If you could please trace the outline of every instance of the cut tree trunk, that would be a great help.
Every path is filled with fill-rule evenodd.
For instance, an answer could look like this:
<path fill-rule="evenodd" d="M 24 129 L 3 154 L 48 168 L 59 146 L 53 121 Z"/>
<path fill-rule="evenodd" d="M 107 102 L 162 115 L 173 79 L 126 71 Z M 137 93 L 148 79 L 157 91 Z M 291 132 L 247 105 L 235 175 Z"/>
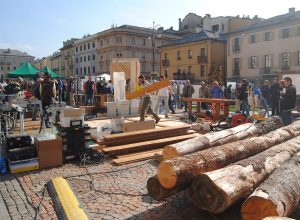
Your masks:
<path fill-rule="evenodd" d="M 261 219 L 264 220 L 297 220 L 295 219 L 285 217 L 281 217 L 273 216 L 272 217 L 268 217 Z"/>
<path fill-rule="evenodd" d="M 262 135 L 279 128 L 283 126 L 283 121 L 278 117 L 273 117 L 268 120 L 257 124 L 253 124 L 249 123 L 240 125 L 236 127 L 229 129 L 213 133 L 208 133 L 199 137 L 198 137 L 177 143 L 168 145 L 163 149 L 163 159 L 168 160 L 172 159 L 176 157 L 188 154 L 195 152 L 214 146 L 218 146 L 227 143 L 243 139 L 254 136 Z"/>
<path fill-rule="evenodd" d="M 278 167 L 293 156 L 296 153 L 300 151 L 300 136 L 297 137 L 283 143 L 275 146 L 261 153 L 238 162 L 234 164 L 215 171 L 204 173 L 195 178 L 190 188 L 189 194 L 190 198 L 196 207 L 206 210 L 212 213 L 220 213 L 222 212 L 240 199 L 243 199 L 250 195 L 256 187 L 260 184 Z M 269 209 L 266 211 L 272 214 Z M 262 204 L 259 203 L 255 206 L 262 205 Z M 249 218 L 253 220 L 257 218 Z"/>
<path fill-rule="evenodd" d="M 254 137 L 212 148 L 175 158 L 171 160 L 161 162 L 157 171 L 157 176 L 160 182 L 163 187 L 169 189 L 176 186 L 182 185 L 187 185 L 192 182 L 193 178 L 204 172 L 215 170 L 226 166 L 234 162 L 244 159 L 261 152 L 275 145 L 288 140 L 296 136 L 300 135 L 300 121 L 298 121 L 286 127 L 280 128 L 265 135 L 258 137 Z"/>
<path fill-rule="evenodd" d="M 279 168 L 272 173 L 253 193 L 244 203 L 242 206 L 241 213 L 244 220 L 258 220 L 268 216 L 278 216 L 287 217 L 296 209 L 300 199 L 300 153 L 297 153 L 294 157 L 287 161 Z"/>
<path fill-rule="evenodd" d="M 147 182 L 147 188 L 149 195 L 153 198 L 158 201 L 160 201 L 179 192 L 184 189 L 185 186 L 183 184 L 181 187 L 177 188 L 175 187 L 171 189 L 166 189 L 162 187 L 158 180 L 157 176 L 152 176 L 154 177 L 150 177 Z"/>

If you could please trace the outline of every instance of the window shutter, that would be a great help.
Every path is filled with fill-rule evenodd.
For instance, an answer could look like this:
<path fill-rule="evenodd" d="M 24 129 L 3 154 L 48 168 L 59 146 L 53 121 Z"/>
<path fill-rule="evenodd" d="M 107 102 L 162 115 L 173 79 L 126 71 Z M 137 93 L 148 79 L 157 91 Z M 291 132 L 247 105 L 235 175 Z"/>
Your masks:
<path fill-rule="evenodd" d="M 251 69 L 251 57 L 248 57 L 248 69 Z"/>
<path fill-rule="evenodd" d="M 257 44 L 260 40 L 260 34 L 256 34 L 256 42 Z"/>
<path fill-rule="evenodd" d="M 279 53 L 279 55 L 278 60 L 279 58 L 278 63 L 278 67 L 281 68 L 282 66 L 282 53 Z"/>
<path fill-rule="evenodd" d="M 271 68 L 274 68 L 275 66 L 275 59 L 273 53 L 271 56 Z"/>
<path fill-rule="evenodd" d="M 279 39 L 282 39 L 282 32 L 283 32 L 281 28 L 279 31 Z"/>
<path fill-rule="evenodd" d="M 265 66 L 265 55 L 260 56 L 259 58 L 261 61 L 261 67 L 264 68 Z"/>
<path fill-rule="evenodd" d="M 256 68 L 257 70 L 260 66 L 260 57 L 258 56 L 256 56 Z"/>

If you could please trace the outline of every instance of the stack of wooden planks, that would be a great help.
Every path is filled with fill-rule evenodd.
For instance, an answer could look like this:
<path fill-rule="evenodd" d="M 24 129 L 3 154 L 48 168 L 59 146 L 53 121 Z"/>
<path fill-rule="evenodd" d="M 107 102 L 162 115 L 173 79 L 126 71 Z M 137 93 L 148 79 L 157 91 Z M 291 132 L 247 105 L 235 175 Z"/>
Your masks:
<path fill-rule="evenodd" d="M 269 216 L 275 216 L 288 217 L 296 208 L 300 201 L 300 121 L 297 121 L 290 125 L 283 127 L 282 123 L 271 118 L 270 120 L 256 125 L 252 133 L 242 139 L 229 140 L 231 142 L 220 143 L 212 147 L 209 143 L 211 142 L 211 136 L 201 142 L 198 136 L 185 142 L 185 151 L 180 150 L 180 142 L 174 145 L 174 149 L 177 154 L 172 154 L 172 159 L 161 162 L 157 171 L 157 176 L 153 176 L 148 180 L 147 187 L 150 196 L 157 200 L 162 200 L 186 189 L 190 199 L 196 207 L 214 214 L 218 214 L 224 211 L 242 199 L 246 200 L 241 207 L 241 215 L 243 219 L 262 219 Z M 191 149 L 187 150 L 190 146 L 186 143 L 191 143 Z M 223 136 L 218 134 L 218 139 Z M 197 139 L 199 146 L 195 144 Z M 199 148 L 198 152 L 194 148 Z M 224 136 L 222 140 L 226 139 Z"/>
<path fill-rule="evenodd" d="M 190 130 L 190 125 L 186 124 L 186 125 L 175 126 L 171 127 L 166 127 L 130 132 L 122 133 L 118 134 L 104 135 L 103 140 L 99 144 L 102 148 L 102 152 L 111 156 L 116 157 L 113 161 L 114 164 L 119 165 L 139 161 L 156 157 L 162 155 L 162 148 L 167 145 L 175 143 L 195 137 L 199 135 L 194 132 Z"/>

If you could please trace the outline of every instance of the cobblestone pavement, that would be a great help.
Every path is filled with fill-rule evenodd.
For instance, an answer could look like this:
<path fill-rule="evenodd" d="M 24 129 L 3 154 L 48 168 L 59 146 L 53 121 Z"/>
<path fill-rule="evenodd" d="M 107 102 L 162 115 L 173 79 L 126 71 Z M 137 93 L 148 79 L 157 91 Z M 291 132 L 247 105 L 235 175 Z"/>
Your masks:
<path fill-rule="evenodd" d="M 38 206 L 42 197 L 44 189 L 44 185 L 55 176 L 64 176 L 69 182 L 87 213 L 91 219 L 102 219 L 153 220 L 159 219 L 186 220 L 191 219 L 195 220 L 232 219 L 239 220 L 239 204 L 226 212 L 218 216 L 212 216 L 195 208 L 187 198 L 185 191 L 162 202 L 157 202 L 147 195 L 146 184 L 148 178 L 156 173 L 157 164 L 153 161 L 146 161 L 138 163 L 116 167 L 108 163 L 84 167 L 80 167 L 75 164 L 67 164 L 62 167 L 46 170 L 32 172 L 28 172 L 16 175 L 0 176 L 0 192 L 8 209 L 9 214 L 12 219 L 34 219 L 35 213 L 35 209 L 27 202 L 25 193 L 32 202 L 34 206 Z M 52 201 L 46 190 L 40 208 L 40 219 L 57 219 L 53 206 Z"/>

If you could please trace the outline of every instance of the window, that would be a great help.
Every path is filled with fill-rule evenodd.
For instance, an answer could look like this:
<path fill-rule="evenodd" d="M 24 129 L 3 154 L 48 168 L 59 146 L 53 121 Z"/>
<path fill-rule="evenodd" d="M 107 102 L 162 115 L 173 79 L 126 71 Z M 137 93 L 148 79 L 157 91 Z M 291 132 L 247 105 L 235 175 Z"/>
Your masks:
<path fill-rule="evenodd" d="M 290 29 L 289 28 L 286 28 L 282 29 L 282 38 L 289 38 Z"/>
<path fill-rule="evenodd" d="M 300 36 L 300 26 L 298 26 L 297 32 L 297 36 Z"/>
<path fill-rule="evenodd" d="M 95 54 L 93 54 L 92 59 L 95 60 Z"/>
<path fill-rule="evenodd" d="M 192 59 L 192 50 L 188 50 L 188 58 L 191 59 Z"/>
<path fill-rule="evenodd" d="M 14 70 L 16 70 L 16 67 L 14 67 Z"/>
<path fill-rule="evenodd" d="M 134 45 L 135 45 L 135 37 L 131 37 L 131 44 Z"/>
<path fill-rule="evenodd" d="M 212 31 L 216 32 L 219 31 L 219 25 L 217 24 L 218 25 L 213 25 L 212 27 Z"/>
<path fill-rule="evenodd" d="M 122 37 L 121 36 L 117 36 L 116 39 L 116 43 L 122 43 Z"/>
<path fill-rule="evenodd" d="M 181 52 L 179 51 L 177 51 L 177 60 L 181 60 Z"/>
<path fill-rule="evenodd" d="M 82 51 L 82 46 L 80 46 L 80 51 Z"/>
<path fill-rule="evenodd" d="M 80 69 L 80 74 L 82 74 L 82 66 Z"/>
<path fill-rule="evenodd" d="M 76 69 L 76 75 L 80 74 L 79 73 L 79 71 L 77 67 Z"/>
<path fill-rule="evenodd" d="M 179 73 L 181 73 L 181 69 L 179 68 L 177 68 L 177 73 L 181 74 Z"/>
<path fill-rule="evenodd" d="M 76 63 L 78 63 L 78 57 L 76 57 Z"/>
<path fill-rule="evenodd" d="M 234 41 L 233 52 L 239 52 L 240 50 L 240 38 L 234 38 Z"/>
<path fill-rule="evenodd" d="M 103 44 L 103 40 L 100 41 L 100 45 L 102 48 Z"/>
<path fill-rule="evenodd" d="M 76 47 L 76 52 L 78 52 L 78 47 Z"/>
<path fill-rule="evenodd" d="M 93 73 L 97 72 L 96 71 L 95 66 L 93 66 Z"/>
<path fill-rule="evenodd" d="M 298 60 L 297 65 L 300 65 L 300 51 L 296 52 L 298 53 Z"/>
<path fill-rule="evenodd" d="M 267 41 L 271 41 L 271 32 L 265 32 L 264 35 L 264 40 Z"/>
<path fill-rule="evenodd" d="M 109 45 L 110 41 L 109 43 L 109 38 L 107 38 L 106 42 L 107 40 L 107 45 Z"/>
<path fill-rule="evenodd" d="M 80 62 L 82 62 L 82 57 L 80 57 Z"/>
<path fill-rule="evenodd" d="M 142 51 L 142 58 L 145 59 L 145 53 L 146 52 Z"/>
<path fill-rule="evenodd" d="M 264 56 L 265 68 L 271 68 L 271 55 L 266 55 Z"/>
<path fill-rule="evenodd" d="M 1 66 L 1 70 L 3 70 L 3 66 Z"/>
<path fill-rule="evenodd" d="M 87 59 L 88 57 L 88 61 L 90 61 L 90 55 L 88 55 Z"/>
<path fill-rule="evenodd" d="M 142 67 L 142 72 L 146 72 L 146 66 L 143 62 Z"/>
<path fill-rule="evenodd" d="M 90 74 L 90 65 L 88 68 L 88 74 Z"/>
<path fill-rule="evenodd" d="M 84 50 L 86 50 L 86 45 L 84 45 Z"/>
<path fill-rule="evenodd" d="M 167 60 L 168 58 L 168 54 L 166 53 L 164 53 L 164 59 Z"/>
<path fill-rule="evenodd" d="M 86 74 L 86 67 L 84 67 L 84 74 Z"/>
<path fill-rule="evenodd" d="M 240 58 L 234 58 L 234 64 L 233 75 L 240 75 Z"/>
<path fill-rule="evenodd" d="M 205 56 L 205 48 L 201 48 L 200 51 L 200 56 Z"/>
<path fill-rule="evenodd" d="M 135 56 L 135 51 L 131 51 L 131 57 L 134 58 Z"/>
<path fill-rule="evenodd" d="M 251 56 L 250 59 L 250 69 L 256 69 L 257 61 L 257 60 L 256 56 Z"/>
<path fill-rule="evenodd" d="M 86 56 L 84 56 L 84 62 L 86 62 Z"/>
<path fill-rule="evenodd" d="M 250 38 L 250 43 L 252 44 L 256 43 L 256 35 L 251 35 Z"/>
<path fill-rule="evenodd" d="M 142 45 L 146 45 L 146 39 L 142 39 Z"/>
<path fill-rule="evenodd" d="M 289 53 L 283 53 L 282 56 L 282 69 L 288 69 L 290 64 L 289 61 Z"/>
<path fill-rule="evenodd" d="M 188 73 L 191 74 L 192 72 L 192 66 L 188 66 Z"/>
<path fill-rule="evenodd" d="M 10 66 L 7 66 L 7 70 L 10 70 Z"/>
<path fill-rule="evenodd" d="M 94 49 L 95 47 L 95 42 L 93 42 L 93 44 L 92 45 Z"/>
<path fill-rule="evenodd" d="M 200 76 L 203 77 L 205 76 L 205 65 L 201 65 L 200 68 Z"/>
<path fill-rule="evenodd" d="M 90 49 L 90 44 L 89 42 L 87 48 Z"/>

